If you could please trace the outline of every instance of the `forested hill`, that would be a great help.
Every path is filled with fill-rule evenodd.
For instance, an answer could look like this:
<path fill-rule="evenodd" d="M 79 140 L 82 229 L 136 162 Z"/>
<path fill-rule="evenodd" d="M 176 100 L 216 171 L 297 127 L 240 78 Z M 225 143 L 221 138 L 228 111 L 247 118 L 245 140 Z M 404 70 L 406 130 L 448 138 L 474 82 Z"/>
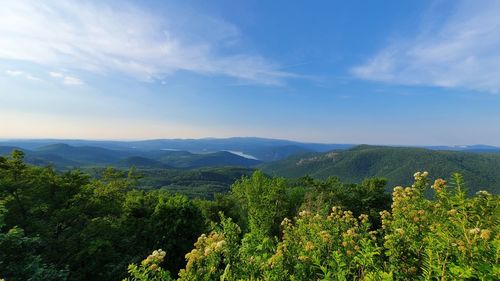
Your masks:
<path fill-rule="evenodd" d="M 412 171 L 425 170 L 434 176 L 447 178 L 453 173 L 461 173 L 464 177 L 466 183 L 475 183 L 468 185 L 471 193 L 483 188 L 497 194 L 499 193 L 500 179 L 500 154 L 475 153 L 451 151 L 438 151 L 420 148 L 387 147 L 362 145 L 348 150 L 319 153 L 311 153 L 296 155 L 280 161 L 263 164 L 259 166 L 265 172 L 274 176 L 281 176 L 293 178 L 308 175 L 315 178 L 322 179 L 332 176 L 339 176 L 343 181 L 358 182 L 365 178 L 374 177 L 383 177 L 388 179 L 388 186 L 408 184 L 412 181 L 411 175 Z"/>
<path fill-rule="evenodd" d="M 76 168 L 102 166 L 112 166 L 120 168 L 127 168 L 133 166 L 140 168 L 192 168 L 229 166 L 248 167 L 253 166 L 262 162 L 255 159 L 251 159 L 226 151 L 221 151 L 205 153 L 192 153 L 187 151 L 167 150 L 161 150 L 143 151 L 131 149 L 111 149 L 94 146 L 74 146 L 63 143 L 42 146 L 34 149 L 29 149 L 10 146 L 0 146 L 0 155 L 8 155 L 15 149 L 20 149 L 24 151 L 28 163 L 40 166 L 51 165 L 60 170 L 66 170 Z"/>

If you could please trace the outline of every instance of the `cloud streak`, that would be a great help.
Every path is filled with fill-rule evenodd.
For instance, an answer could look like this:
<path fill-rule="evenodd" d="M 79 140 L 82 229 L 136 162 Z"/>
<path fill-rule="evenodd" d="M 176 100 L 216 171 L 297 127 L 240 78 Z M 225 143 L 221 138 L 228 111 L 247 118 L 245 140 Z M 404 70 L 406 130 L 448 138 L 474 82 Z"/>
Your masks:
<path fill-rule="evenodd" d="M 18 76 L 23 75 L 24 72 L 23 71 L 15 70 L 6 70 L 5 73 L 10 76 Z"/>
<path fill-rule="evenodd" d="M 82 85 L 84 84 L 83 81 L 78 78 L 70 76 L 65 76 L 62 83 L 66 85 Z"/>
<path fill-rule="evenodd" d="M 21 77 L 28 80 L 35 81 L 41 81 L 43 80 L 39 78 L 27 72 L 26 72 L 19 70 L 6 70 L 5 73 L 6 74 L 13 77 Z"/>
<path fill-rule="evenodd" d="M 63 78 L 64 76 L 64 74 L 59 72 L 49 72 L 49 75 L 54 78 Z"/>
<path fill-rule="evenodd" d="M 500 1 L 461 1 L 456 7 L 451 16 L 438 26 L 433 26 L 412 39 L 402 39 L 394 41 L 365 63 L 351 69 L 353 74 L 359 78 L 396 84 L 436 86 L 448 88 L 457 88 L 494 93 L 500 93 L 500 39 L 500 18 L 498 14 L 500 7 Z"/>
<path fill-rule="evenodd" d="M 201 15 L 182 15 L 175 11 L 168 12 L 166 16 L 160 17 L 148 11 L 123 3 L 115 8 L 101 2 L 51 0 L 53 1 L 33 1 L 21 0 L 3 2 L 0 15 L 0 58 L 12 60 L 26 61 L 55 68 L 65 68 L 88 71 L 101 74 L 120 73 L 144 81 L 160 80 L 176 71 L 187 71 L 205 75 L 216 75 L 227 76 L 252 83 L 273 85 L 282 84 L 286 79 L 300 76 L 282 70 L 279 65 L 257 54 L 241 50 L 237 43 L 241 39 L 238 29 L 234 26 L 221 20 Z M 70 84 L 79 83 L 74 79 L 69 78 L 64 80 Z M 193 24 L 182 16 L 196 19 Z"/>
<path fill-rule="evenodd" d="M 59 72 L 51 72 L 53 71 L 49 72 L 49 75 L 53 78 L 61 80 L 62 84 L 67 85 L 74 86 L 83 85 L 84 83 L 82 80 L 76 77 Z"/>
<path fill-rule="evenodd" d="M 64 85 L 73 86 L 79 86 L 85 84 L 81 79 L 71 75 L 69 75 L 65 73 L 60 72 L 50 71 L 49 74 L 51 77 L 60 80 Z"/>

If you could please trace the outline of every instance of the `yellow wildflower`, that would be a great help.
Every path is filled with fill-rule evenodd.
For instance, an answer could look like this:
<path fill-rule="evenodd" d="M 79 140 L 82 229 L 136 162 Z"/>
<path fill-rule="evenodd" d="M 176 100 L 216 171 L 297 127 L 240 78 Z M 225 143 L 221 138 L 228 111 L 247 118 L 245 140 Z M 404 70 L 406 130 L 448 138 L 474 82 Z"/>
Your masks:
<path fill-rule="evenodd" d="M 481 230 L 480 236 L 483 240 L 487 240 L 489 239 L 491 235 L 491 231 L 487 229 L 482 229 L 484 230 Z"/>
<path fill-rule="evenodd" d="M 304 247 L 304 248 L 306 251 L 310 251 L 314 249 L 315 248 L 313 243 L 309 241 L 308 241 Z"/>

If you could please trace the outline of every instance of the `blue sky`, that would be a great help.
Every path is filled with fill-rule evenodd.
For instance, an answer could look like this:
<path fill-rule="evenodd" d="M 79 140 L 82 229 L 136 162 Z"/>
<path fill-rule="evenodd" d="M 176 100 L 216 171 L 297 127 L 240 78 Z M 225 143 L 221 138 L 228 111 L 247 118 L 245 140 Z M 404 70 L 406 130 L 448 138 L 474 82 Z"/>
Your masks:
<path fill-rule="evenodd" d="M 56 138 L 127 139 L 253 136 L 333 143 L 357 143 L 423 145 L 500 144 L 500 22 L 498 1 L 187 1 L 22 1 L 3 2 L 0 14 L 0 138 Z"/>

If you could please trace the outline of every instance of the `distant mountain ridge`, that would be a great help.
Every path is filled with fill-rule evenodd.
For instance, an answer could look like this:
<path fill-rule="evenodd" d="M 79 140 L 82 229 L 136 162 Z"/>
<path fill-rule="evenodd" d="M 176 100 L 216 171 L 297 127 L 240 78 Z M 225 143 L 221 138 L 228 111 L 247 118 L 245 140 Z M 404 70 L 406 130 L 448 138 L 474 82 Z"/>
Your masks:
<path fill-rule="evenodd" d="M 262 164 L 258 167 L 268 174 L 275 176 L 281 176 L 293 178 L 307 175 L 322 179 L 332 176 L 339 176 L 343 181 L 359 182 L 365 178 L 374 177 L 383 177 L 389 180 L 388 184 L 391 188 L 396 185 L 411 184 L 413 172 L 426 170 L 434 177 L 449 178 L 452 173 L 458 172 L 463 175 L 467 183 L 474 183 L 475 186 L 470 186 L 472 192 L 481 189 L 488 190 L 495 193 L 499 193 L 500 183 L 500 154 L 494 154 L 470 153 L 462 151 L 437 151 L 424 148 L 392 147 L 362 145 L 346 150 L 340 150 L 323 153 L 307 153 L 293 156 L 283 160 Z"/>
<path fill-rule="evenodd" d="M 129 150 L 148 151 L 166 149 L 188 151 L 194 153 L 202 153 L 224 151 L 224 150 L 241 152 L 255 157 L 264 162 L 279 160 L 298 153 L 307 152 L 324 152 L 341 149 L 348 149 L 356 146 L 359 144 L 312 143 L 287 140 L 252 137 L 233 137 L 229 138 L 211 138 L 189 139 L 158 139 L 134 141 L 79 140 L 80 139 L 29 139 L 7 140 L 0 140 L 0 146 L 9 146 L 32 150 L 44 146 L 55 144 L 65 144 L 73 146 L 87 146 L 98 147 L 116 150 Z M 452 151 L 500 153 L 500 147 L 490 145 L 478 144 L 471 145 L 454 145 L 448 146 L 430 145 L 426 146 L 410 145 L 387 145 L 390 147 L 416 147 L 425 148 L 433 150 L 448 150 Z"/>
<path fill-rule="evenodd" d="M 489 145 L 475 144 L 477 145 L 472 145 L 450 146 L 430 146 L 425 148 L 427 148 L 435 150 L 440 150 L 459 151 L 467 152 L 484 153 L 500 153 L 500 147 L 493 146 Z"/>
<path fill-rule="evenodd" d="M 323 152 L 335 149 L 346 149 L 354 146 L 350 144 L 328 144 L 297 142 L 293 141 L 250 137 L 235 137 L 231 138 L 177 139 L 165 139 L 134 141 L 108 141 L 43 139 L 27 140 L 18 140 L 0 141 L 0 146 L 14 146 L 29 150 L 35 150 L 41 147 L 52 145 L 64 144 L 76 147 L 88 146 L 123 151 L 148 152 L 162 150 L 175 150 L 191 152 L 196 154 L 225 151 L 231 151 L 240 152 L 266 162 L 279 160 L 298 153 L 309 152 Z"/>
<path fill-rule="evenodd" d="M 155 151 L 119 150 L 90 146 L 74 146 L 62 143 L 42 146 L 32 150 L 11 146 L 0 146 L 0 155 L 5 155 L 10 154 L 13 149 L 21 149 L 26 153 L 26 162 L 36 165 L 52 165 L 59 169 L 67 169 L 87 167 L 108 166 L 115 166 L 121 168 L 127 168 L 133 166 L 140 168 L 154 169 L 183 168 L 220 167 L 225 166 L 251 167 L 261 163 L 261 161 L 240 156 L 236 154 L 224 151 L 198 154 L 185 151 L 165 151 L 159 150 Z"/>

